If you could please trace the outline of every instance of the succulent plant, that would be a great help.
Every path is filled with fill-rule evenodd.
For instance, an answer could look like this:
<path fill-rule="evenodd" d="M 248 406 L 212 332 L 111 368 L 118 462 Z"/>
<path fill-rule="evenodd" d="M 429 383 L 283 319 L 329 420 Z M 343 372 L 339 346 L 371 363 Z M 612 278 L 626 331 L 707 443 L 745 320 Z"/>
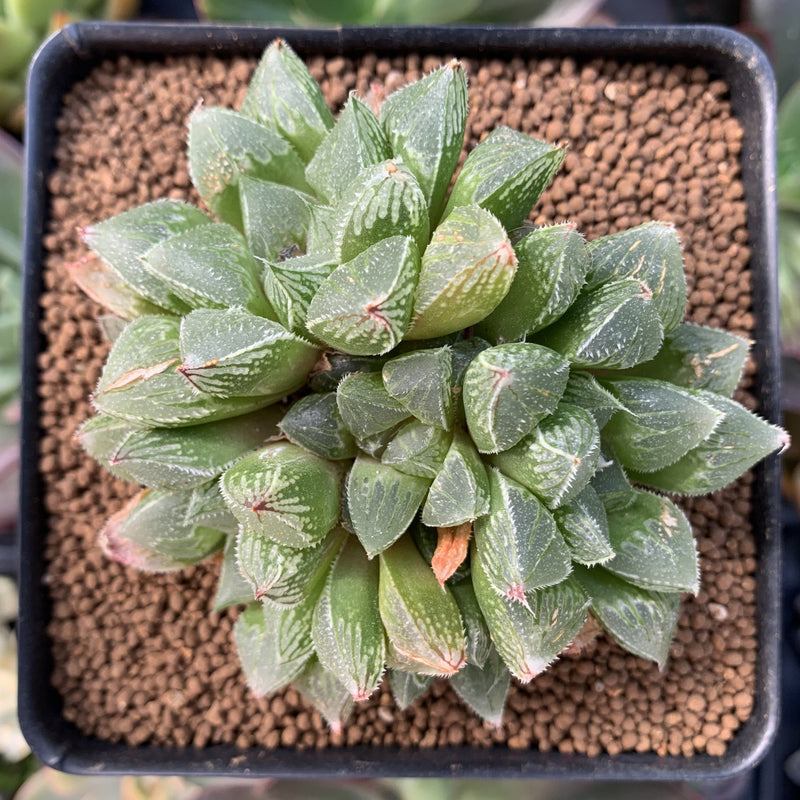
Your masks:
<path fill-rule="evenodd" d="M 586 631 L 602 628 L 626 650 L 663 665 L 676 627 L 681 594 L 699 590 L 698 561 L 690 523 L 669 495 L 715 492 L 785 443 L 785 433 L 732 400 L 749 344 L 728 332 L 681 322 L 687 297 L 681 250 L 674 227 L 656 221 L 587 242 L 571 222 L 534 228 L 524 221 L 564 158 L 566 149 L 499 127 L 471 150 L 452 186 L 467 119 L 467 79 L 456 60 L 389 96 L 376 115 L 353 93 L 335 121 L 308 71 L 286 42 L 276 41 L 266 50 L 239 111 L 199 106 L 189 120 L 189 160 L 194 183 L 211 214 L 176 200 L 158 200 L 92 226 L 82 233 L 94 254 L 69 266 L 77 283 L 127 323 L 115 341 L 92 399 L 97 413 L 78 434 L 84 448 L 111 472 L 146 487 L 99 534 L 109 556 L 149 571 L 177 569 L 219 553 L 222 563 L 216 609 L 246 603 L 233 632 L 249 685 L 263 695 L 292 682 L 337 729 L 356 702 L 369 698 L 386 674 L 400 706 L 408 705 L 437 676 L 449 677 L 456 692 L 485 719 L 499 725 L 510 680 L 531 681 Z"/>

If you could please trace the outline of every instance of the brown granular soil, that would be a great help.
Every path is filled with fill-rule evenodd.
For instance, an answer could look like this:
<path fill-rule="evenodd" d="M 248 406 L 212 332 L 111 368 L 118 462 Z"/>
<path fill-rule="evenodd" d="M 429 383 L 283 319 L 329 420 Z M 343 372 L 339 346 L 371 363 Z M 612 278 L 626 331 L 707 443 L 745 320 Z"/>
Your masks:
<path fill-rule="evenodd" d="M 52 608 L 53 683 L 63 698 L 65 717 L 100 739 L 140 744 L 323 747 L 362 744 L 506 746 L 591 754 L 630 751 L 689 756 L 699 752 L 719 756 L 752 712 L 756 655 L 755 586 L 756 549 L 750 523 L 750 476 L 712 497 L 685 503 L 698 538 L 703 578 L 699 596 L 686 599 L 666 671 L 626 653 L 604 637 L 581 656 L 565 657 L 527 686 L 512 686 L 502 729 L 495 730 L 470 714 L 443 681 L 405 712 L 398 711 L 386 686 L 335 736 L 291 688 L 268 699 L 253 699 L 240 674 L 230 632 L 238 610 L 209 614 L 218 567 L 210 563 L 174 575 L 144 576 L 105 559 L 96 544 L 96 531 L 134 490 L 104 473 L 77 447 L 72 434 L 90 412 L 87 396 L 96 384 L 107 349 L 94 318 L 102 311 L 69 283 L 63 264 L 86 254 L 77 228 L 164 195 L 198 201 L 190 183 L 185 154 L 185 120 L 196 101 L 238 107 L 253 67 L 252 61 L 193 58 L 146 64 L 122 58 L 95 71 L 66 97 L 53 175 L 41 324 L 48 348 L 39 356 L 42 438 L 40 446 L 49 528 L 46 551 Z M 749 335 L 752 329 L 748 237 L 739 162 L 743 131 L 732 114 L 726 85 L 699 68 L 592 61 L 469 61 L 471 110 L 467 149 L 498 124 L 506 124 L 547 140 L 567 140 L 571 146 L 564 167 L 532 215 L 537 223 L 574 218 L 590 239 L 653 218 L 675 222 L 684 246 L 690 294 L 688 318 Z M 440 58 L 311 59 L 310 65 L 333 109 L 339 108 L 353 87 L 365 94 L 376 80 L 391 89 L 442 62 Z M 750 364 L 737 397 L 752 407 Z"/>

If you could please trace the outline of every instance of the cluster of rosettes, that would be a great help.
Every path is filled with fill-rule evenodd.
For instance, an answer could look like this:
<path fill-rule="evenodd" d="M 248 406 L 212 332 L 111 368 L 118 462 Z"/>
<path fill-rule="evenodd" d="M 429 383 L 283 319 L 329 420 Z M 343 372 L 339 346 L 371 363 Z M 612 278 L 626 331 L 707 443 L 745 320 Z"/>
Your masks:
<path fill-rule="evenodd" d="M 113 474 L 148 487 L 104 525 L 100 544 L 111 557 L 146 571 L 177 570 L 223 551 L 216 609 L 247 603 L 233 631 L 248 683 L 260 695 L 293 683 L 335 727 L 378 687 L 386 670 L 399 705 L 408 705 L 437 676 L 448 676 L 459 695 L 483 718 L 499 724 L 511 676 L 528 682 L 587 631 L 603 628 L 627 650 L 663 664 L 676 627 L 680 594 L 698 590 L 697 556 L 689 522 L 672 500 L 637 486 L 694 495 L 720 489 L 781 444 L 784 434 L 731 399 L 747 354 L 747 342 L 724 331 L 681 323 L 687 291 L 679 244 L 672 226 L 654 222 L 587 243 L 571 223 L 534 228 L 524 221 L 564 158 L 564 149 L 500 127 L 472 150 L 453 183 L 467 121 L 467 83 L 459 62 L 451 63 L 369 107 L 353 94 L 335 123 L 314 80 L 292 50 L 281 40 L 267 48 L 240 112 L 198 106 L 189 120 L 189 159 L 194 185 L 213 216 L 182 202 L 156 201 L 94 225 L 83 234 L 94 254 L 68 267 L 79 285 L 111 310 L 114 343 L 92 402 L 99 413 L 80 430 L 81 444 Z"/>

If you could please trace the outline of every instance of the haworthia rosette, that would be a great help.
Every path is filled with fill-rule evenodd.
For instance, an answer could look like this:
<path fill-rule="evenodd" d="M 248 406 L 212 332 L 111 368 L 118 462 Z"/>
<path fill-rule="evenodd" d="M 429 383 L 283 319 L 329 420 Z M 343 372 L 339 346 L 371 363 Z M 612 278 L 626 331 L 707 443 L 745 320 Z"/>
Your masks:
<path fill-rule="evenodd" d="M 603 565 L 606 569 L 629 582 L 646 589 L 667 592 L 697 592 L 699 588 L 699 569 L 698 558 L 690 524 L 681 510 L 670 499 L 637 489 L 635 501 L 626 508 L 608 513 L 610 540 L 615 556 Z"/>
<path fill-rule="evenodd" d="M 332 460 L 339 460 L 353 458 L 357 455 L 358 449 L 354 437 L 345 426 L 338 408 L 335 391 L 319 394 L 313 394 L 303 397 L 293 404 L 285 414 L 279 424 L 282 431 L 291 441 L 304 447 L 319 456 Z"/>
<path fill-rule="evenodd" d="M 382 552 L 400 538 L 412 522 L 430 484 L 430 479 L 400 472 L 393 467 L 362 454 L 355 460 L 346 480 L 346 487 L 350 520 L 354 530 L 370 558 Z"/>
<path fill-rule="evenodd" d="M 530 490 L 551 509 L 557 508 L 577 495 L 594 475 L 600 454 L 600 435 L 593 417 L 584 409 L 562 402 L 553 414 L 546 418 L 525 438 L 511 449 L 489 456 L 489 461 L 504 473 Z"/>
<path fill-rule="evenodd" d="M 323 140 L 306 168 L 306 178 L 317 194 L 327 202 L 334 204 L 338 202 L 350 182 L 367 167 L 390 158 L 392 149 L 376 116 L 355 94 L 351 93 L 336 123 Z"/>
<path fill-rule="evenodd" d="M 293 685 L 306 701 L 310 703 L 318 710 L 330 727 L 333 733 L 340 733 L 343 725 L 349 718 L 353 710 L 354 704 L 352 696 L 346 688 L 331 672 L 324 668 L 316 656 L 312 656 L 303 669 L 293 680 Z"/>
<path fill-rule="evenodd" d="M 391 668 L 431 675 L 453 675 L 466 664 L 466 643 L 463 624 L 458 607 L 449 589 L 441 587 L 410 537 L 404 537 L 380 555 L 379 607 L 387 637 L 388 664 Z"/>
<path fill-rule="evenodd" d="M 626 409 L 613 415 L 603 430 L 603 440 L 625 468 L 642 472 L 652 472 L 672 464 L 706 439 L 723 417 L 722 412 L 689 391 L 660 380 L 645 378 L 607 378 L 602 383 Z"/>
<path fill-rule="evenodd" d="M 529 682 L 548 667 L 579 633 L 586 619 L 590 600 L 572 577 L 553 586 L 530 593 L 525 604 L 501 597 L 492 586 L 477 548 L 473 545 L 471 558 L 475 593 L 499 654 L 514 677 L 524 683 Z"/>
<path fill-rule="evenodd" d="M 418 283 L 414 297 L 412 324 L 406 339 L 426 339 L 451 333 L 475 324 L 496 308 L 511 286 L 517 263 L 517 259 L 505 230 L 496 218 L 476 205 L 457 208 L 434 230 L 431 240 L 422 258 Z"/>
<path fill-rule="evenodd" d="M 221 489 L 231 511 L 242 524 L 255 533 L 259 533 L 282 545 L 298 548 L 315 546 L 339 520 L 341 471 L 337 466 L 291 443 L 276 443 L 246 456 L 225 472 L 221 479 Z"/>
<path fill-rule="evenodd" d="M 332 568 L 314 613 L 312 632 L 316 653 L 320 661 L 347 689 L 357 702 L 367 699 L 378 687 L 383 673 L 386 654 L 385 636 L 378 606 L 378 564 L 369 560 L 357 537 L 350 536 L 345 542 Z"/>
<path fill-rule="evenodd" d="M 419 254 L 413 241 L 407 236 L 393 236 L 377 242 L 346 263 L 339 266 L 322 282 L 308 307 L 306 325 L 311 334 L 336 349 L 359 355 L 378 355 L 388 352 L 400 342 L 407 330 L 411 317 L 413 296 L 419 272 Z"/>
<path fill-rule="evenodd" d="M 229 109 L 199 105 L 190 115 L 188 127 L 188 152 L 190 176 L 203 201 L 216 216 L 241 230 L 242 224 L 238 187 L 240 175 L 246 175 L 287 185 L 305 191 L 311 189 L 305 180 L 304 165 L 294 148 L 279 134 L 256 121 Z"/>
<path fill-rule="evenodd" d="M 703 389 L 728 397 L 732 395 L 738 384 L 749 352 L 750 342 L 737 335 L 720 329 L 689 323 L 682 323 L 666 335 L 664 343 L 655 358 L 631 368 L 628 372 L 637 376 L 666 379 L 675 384 L 689 388 Z"/>
<path fill-rule="evenodd" d="M 653 305 L 650 290 L 635 278 L 625 278 L 602 285 L 594 291 L 581 294 L 567 311 L 553 324 L 537 332 L 536 339 L 565 356 L 576 367 L 600 367 L 616 369 L 631 367 L 655 357 L 662 343 L 664 334 L 661 320 Z"/>
<path fill-rule="evenodd" d="M 268 405 L 282 395 L 270 396 L 220 398 L 199 392 L 177 371 L 182 362 L 179 340 L 181 322 L 178 318 L 148 315 L 134 320 L 123 330 L 114 344 L 104 367 L 93 401 L 97 410 L 129 421 L 144 427 L 180 427 L 236 416 Z"/>
<path fill-rule="evenodd" d="M 485 468 L 480 456 L 469 437 L 460 430 L 455 430 L 452 442 L 443 462 L 430 487 L 422 511 L 422 521 L 425 525 L 450 527 L 471 521 L 488 512 L 489 506 L 489 483 Z"/>
<path fill-rule="evenodd" d="M 497 595 L 526 605 L 528 592 L 562 582 L 571 572 L 570 552 L 551 514 L 533 494 L 495 469 L 489 469 L 491 500 L 490 513 L 477 519 L 474 525 L 474 540 L 487 579 Z"/>
<path fill-rule="evenodd" d="M 749 411 L 737 402 L 704 390 L 690 390 L 701 400 L 723 414 L 722 418 L 706 439 L 673 464 L 653 472 L 643 473 L 631 470 L 629 474 L 633 480 L 656 489 L 679 494 L 698 495 L 716 491 L 728 485 L 766 456 L 784 447 L 788 442 L 788 435 L 784 430 L 767 422 Z"/>
<path fill-rule="evenodd" d="M 235 228 L 222 222 L 197 227 L 171 237 L 155 245 L 144 254 L 142 261 L 146 269 L 150 271 L 190 308 L 210 308 L 225 309 L 231 306 L 242 306 L 254 314 L 270 317 L 274 314 L 260 285 L 257 266 L 244 238 Z"/>
<path fill-rule="evenodd" d="M 326 104 L 319 86 L 314 80 L 306 67 L 284 39 L 276 39 L 265 51 L 250 82 L 241 110 L 242 114 L 254 118 L 276 131 L 293 145 L 304 162 L 308 162 L 334 123 L 333 117 Z"/>
<path fill-rule="evenodd" d="M 650 591 L 635 586 L 599 566 L 588 569 L 584 567 L 575 566 L 576 579 L 591 598 L 591 611 L 605 629 L 623 648 L 640 657 L 652 660 L 663 667 L 666 662 L 677 625 L 680 605 L 680 594 Z"/>
<path fill-rule="evenodd" d="M 178 570 L 200 562 L 223 548 L 225 536 L 222 532 L 200 526 L 184 524 L 184 515 L 189 499 L 189 492 L 168 492 L 148 489 L 139 493 L 122 509 L 110 517 L 100 532 L 98 539 L 101 548 L 106 556 L 125 565 L 147 572 L 165 572 Z"/>
<path fill-rule="evenodd" d="M 581 290 L 589 265 L 589 258 L 584 239 L 571 222 L 534 229 L 514 245 L 514 249 L 518 259 L 517 269 L 510 289 L 496 309 L 476 326 L 476 333 L 495 342 L 520 340 L 530 333 L 549 325 L 566 312 Z"/>
<path fill-rule="evenodd" d="M 364 169 L 351 181 L 336 208 L 334 254 L 340 262 L 350 261 L 366 249 L 383 239 L 398 235 L 410 236 L 421 254 L 430 239 L 428 212 L 425 197 L 415 177 L 402 163 L 388 160 Z"/>
<path fill-rule="evenodd" d="M 143 205 L 91 226 L 82 232 L 84 241 L 98 255 L 138 294 L 158 306 L 177 313 L 183 313 L 187 307 L 175 298 L 164 284 L 144 268 L 141 257 L 155 244 L 171 236 L 201 225 L 209 224 L 213 221 L 197 208 L 181 201 L 169 200 L 159 200 Z"/>
<path fill-rule="evenodd" d="M 426 349 L 404 354 L 392 359 L 385 364 L 382 371 L 384 384 L 389 394 L 405 406 L 411 414 L 426 424 L 449 430 L 453 420 L 453 398 L 451 389 L 452 361 L 450 349 L 443 347 L 435 349 Z"/>
<path fill-rule="evenodd" d="M 467 81 L 463 66 L 457 61 L 453 61 L 439 69 L 391 94 L 383 103 L 380 114 L 380 121 L 387 134 L 394 154 L 414 173 L 422 188 L 430 210 L 431 226 L 435 225 L 441 215 L 446 194 L 462 148 L 467 116 Z"/>
<path fill-rule="evenodd" d="M 652 305 L 659 315 L 665 332 L 673 330 L 680 322 L 684 314 L 686 299 L 686 282 L 680 245 L 675 227 L 671 223 L 648 222 L 633 228 L 593 240 L 588 246 L 592 266 L 586 279 L 588 287 L 593 289 L 610 281 L 626 278 L 632 278 L 638 281 L 651 299 Z"/>
<path fill-rule="evenodd" d="M 472 439 L 480 451 L 492 453 L 509 449 L 530 433 L 536 424 L 555 410 L 566 386 L 569 374 L 569 362 L 559 354 L 545 347 L 530 343 L 509 343 L 483 350 L 470 364 L 466 371 L 463 386 L 463 400 L 466 419 Z"/>
<path fill-rule="evenodd" d="M 588 566 L 606 562 L 615 555 L 609 537 L 609 526 L 606 509 L 590 483 L 572 500 L 556 509 L 553 514 L 559 529 L 569 549 L 572 560 Z"/>
<path fill-rule="evenodd" d="M 289 332 L 279 324 L 252 314 L 244 309 L 235 307 L 226 309 L 196 309 L 181 320 L 180 337 L 181 362 L 178 368 L 179 373 L 194 390 L 222 399 L 237 397 L 269 397 L 276 399 L 301 387 L 316 361 L 320 350 L 304 339 Z"/>

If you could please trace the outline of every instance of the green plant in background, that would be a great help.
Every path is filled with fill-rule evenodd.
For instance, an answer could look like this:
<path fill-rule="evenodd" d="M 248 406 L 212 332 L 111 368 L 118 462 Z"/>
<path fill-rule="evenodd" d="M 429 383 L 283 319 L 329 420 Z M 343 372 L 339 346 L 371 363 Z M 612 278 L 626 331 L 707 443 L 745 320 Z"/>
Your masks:
<path fill-rule="evenodd" d="M 25 84 L 28 66 L 33 53 L 46 36 L 69 22 L 98 17 L 117 20 L 129 18 L 138 10 L 139 0 L 0 0 L 0 126 L 16 132 L 21 131 L 23 125 Z"/>
<path fill-rule="evenodd" d="M 99 532 L 104 552 L 123 563 L 153 572 L 178 569 L 223 552 L 216 609 L 246 603 L 233 631 L 239 657 L 253 692 L 267 695 L 291 682 L 338 730 L 356 702 L 369 698 L 386 674 L 398 703 L 406 707 L 439 675 L 484 719 L 499 725 L 511 676 L 525 683 L 544 670 L 588 627 L 602 626 L 623 648 L 663 665 L 677 624 L 680 595 L 698 590 L 698 562 L 690 524 L 676 503 L 652 490 L 693 496 L 718 490 L 785 443 L 786 435 L 731 399 L 748 352 L 745 340 L 724 331 L 683 323 L 686 289 L 680 246 L 671 225 L 653 222 L 587 243 L 571 222 L 535 228 L 524 221 L 565 157 L 565 150 L 501 126 L 471 151 L 448 195 L 465 136 L 468 81 L 456 60 L 386 98 L 377 116 L 353 94 L 335 121 L 309 72 L 285 42 L 276 41 L 265 51 L 240 111 L 200 106 L 189 119 L 189 159 L 193 183 L 215 219 L 182 201 L 158 200 L 96 224 L 83 233 L 94 254 L 69 266 L 76 283 L 127 322 L 113 345 L 92 400 L 97 413 L 79 432 L 84 448 L 113 474 L 146 487 Z"/>
<path fill-rule="evenodd" d="M 325 0 L 194 0 L 200 18 L 215 21 L 267 23 L 308 26 L 346 24 L 404 24 L 427 25 L 461 21 L 480 22 L 512 22 L 529 21 L 555 5 L 562 9 L 576 3 L 548 0 L 444 0 L 434 4 L 420 0 L 344 0 L 333 4 Z"/>
<path fill-rule="evenodd" d="M 16 518 L 17 472 L 19 457 L 18 445 L 19 389 L 20 382 L 19 361 L 21 314 L 21 284 L 22 160 L 22 149 L 16 141 L 0 131 L 0 254 L 0 532 L 10 527 Z"/>

